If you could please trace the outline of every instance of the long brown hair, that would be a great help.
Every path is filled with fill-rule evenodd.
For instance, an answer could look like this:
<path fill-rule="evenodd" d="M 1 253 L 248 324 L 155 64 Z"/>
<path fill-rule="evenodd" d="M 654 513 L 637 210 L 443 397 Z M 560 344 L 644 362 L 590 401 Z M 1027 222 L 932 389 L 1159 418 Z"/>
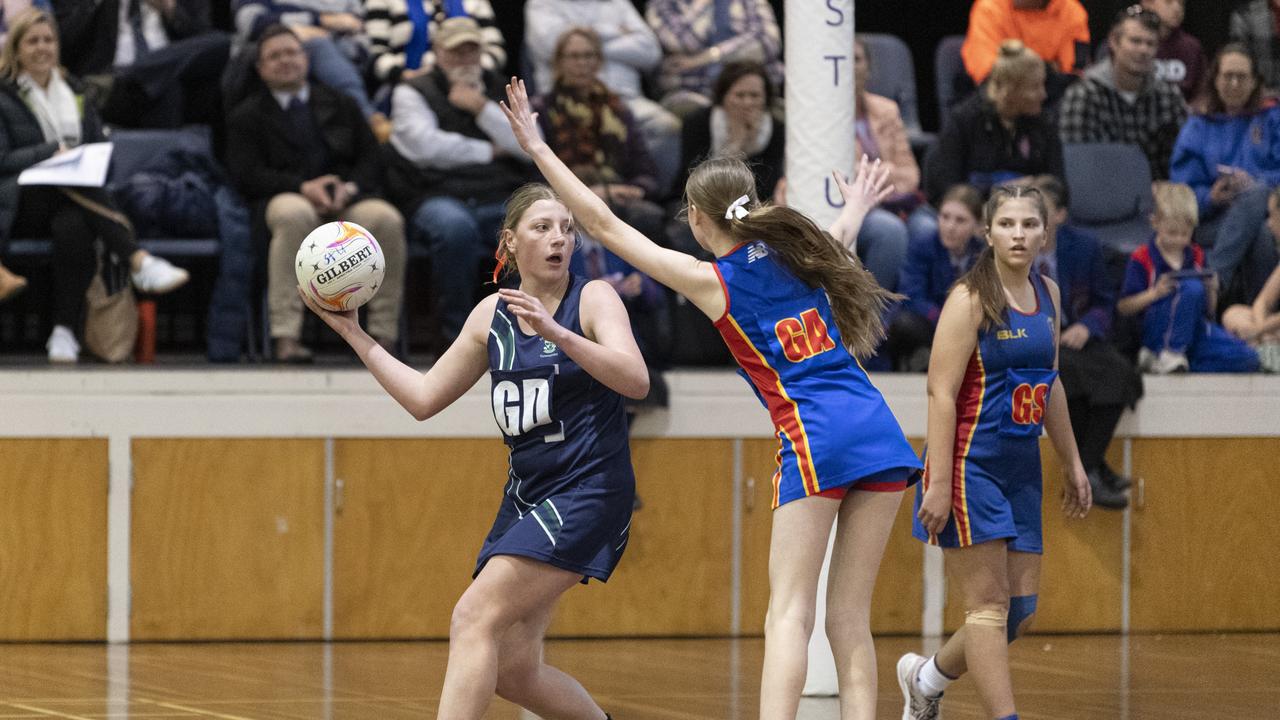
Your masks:
<path fill-rule="evenodd" d="M 811 288 L 821 288 L 828 295 L 837 327 L 848 350 L 857 357 L 870 357 L 885 334 L 881 318 L 887 304 L 902 297 L 882 289 L 853 253 L 803 214 L 791 208 L 760 204 L 755 192 L 755 180 L 748 166 L 738 158 L 722 157 L 703 161 L 691 173 L 685 189 L 688 201 L 737 241 L 762 241 L 775 252 L 788 270 Z M 748 199 L 743 217 L 725 218 L 726 210 L 744 194 Z"/>
<path fill-rule="evenodd" d="M 1206 114 L 1221 114 L 1226 111 L 1225 104 L 1217 91 L 1216 80 L 1221 68 L 1222 61 L 1228 55 L 1236 54 L 1245 57 L 1249 62 L 1251 78 L 1254 84 L 1253 90 L 1246 102 L 1244 109 L 1245 113 L 1256 112 L 1261 105 L 1262 93 L 1265 82 L 1257 63 L 1248 47 L 1241 43 L 1232 42 L 1225 45 L 1216 53 L 1211 62 L 1208 71 L 1204 77 L 1202 93 L 1198 103 L 1199 109 Z"/>
<path fill-rule="evenodd" d="M 551 200 L 563 204 L 562 200 L 552 188 L 545 184 L 536 182 L 523 185 L 514 191 L 505 204 L 505 215 L 500 228 L 497 249 L 494 256 L 497 264 L 493 272 L 493 283 L 513 272 L 519 272 L 514 253 L 509 250 L 504 238 L 505 231 L 510 230 L 513 234 L 525 212 L 535 203 L 540 200 Z"/>
<path fill-rule="evenodd" d="M 982 330 L 1006 324 L 1008 303 L 996 266 L 996 258 L 992 246 L 988 244 L 968 272 L 956 281 L 956 285 L 963 284 L 979 300 L 983 313 Z M 1047 211 L 1042 194 L 1039 189 L 1026 185 L 1002 185 L 994 188 L 984 207 L 985 234 L 989 237 L 994 219 L 1001 206 L 1008 200 L 1022 198 L 1033 200 L 1038 211 L 1043 226 L 1047 226 Z"/>

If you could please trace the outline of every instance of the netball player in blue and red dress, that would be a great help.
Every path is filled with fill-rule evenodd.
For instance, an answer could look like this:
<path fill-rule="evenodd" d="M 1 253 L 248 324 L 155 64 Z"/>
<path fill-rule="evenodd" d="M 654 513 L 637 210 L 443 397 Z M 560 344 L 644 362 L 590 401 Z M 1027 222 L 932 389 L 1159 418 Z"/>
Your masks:
<path fill-rule="evenodd" d="M 658 246 L 620 220 L 541 140 L 522 83 L 512 80 L 505 109 L 516 136 L 586 232 L 631 265 L 678 292 L 712 318 L 773 419 L 780 442 L 769 564 L 770 593 L 759 717 L 794 719 L 805 680 L 808 640 L 813 629 L 818 579 L 832 525 L 839 518 L 828 587 L 826 631 L 835 654 L 841 694 L 842 719 L 875 717 L 876 671 L 869 621 L 872 590 L 884 548 L 906 485 L 916 478 L 920 465 L 889 409 L 850 352 L 868 354 L 884 334 L 879 319 L 889 296 L 847 249 L 866 212 L 885 196 L 885 168 L 868 169 L 864 162 L 852 186 L 838 178 L 847 205 L 829 235 L 795 210 L 758 204 L 752 172 L 739 159 L 713 159 L 694 168 L 686 185 L 689 222 L 696 240 L 718 258 L 712 264 Z"/>
<path fill-rule="evenodd" d="M 947 684 L 969 670 L 991 718 L 1017 720 L 1006 647 L 1025 628 L 1035 611 L 1040 572 L 1042 476 L 1038 438 L 1045 429 L 1066 469 L 1062 507 L 1068 517 L 1083 517 L 1091 505 L 1090 487 L 1072 434 L 1065 396 L 1057 376 L 1059 292 L 1055 283 L 1030 270 L 1046 239 L 1046 207 L 1037 189 L 1019 186 L 995 188 L 984 209 L 987 248 L 951 291 L 939 318 L 928 374 L 928 440 L 925 477 L 917 494 L 913 535 L 944 548 L 947 571 L 959 587 L 965 608 L 965 623 L 931 659 L 910 653 L 901 657 L 897 668 L 904 699 L 903 720 L 930 720 L 938 717 L 940 698 Z"/>
<path fill-rule="evenodd" d="M 635 493 L 623 396 L 640 400 L 648 393 L 648 374 L 622 302 L 609 284 L 573 276 L 568 269 L 576 238 L 570 213 L 549 187 L 534 184 L 518 189 L 508 201 L 498 251 L 500 262 L 519 271 L 519 290 L 503 290 L 482 300 L 469 316 L 459 337 L 425 375 L 393 358 L 360 328 L 354 312 L 334 313 L 321 309 L 302 294 L 306 303 L 349 343 L 385 390 L 420 421 L 437 414 L 490 372 L 492 409 L 510 449 L 509 472 L 501 508 L 481 551 L 473 581 L 454 608 L 450 628 L 449 658 L 437 718 L 453 720 L 482 719 L 494 693 L 543 717 L 600 720 L 608 717 L 575 679 L 543 662 L 542 643 L 558 597 L 571 587 L 590 578 L 606 581 L 625 549 Z"/>

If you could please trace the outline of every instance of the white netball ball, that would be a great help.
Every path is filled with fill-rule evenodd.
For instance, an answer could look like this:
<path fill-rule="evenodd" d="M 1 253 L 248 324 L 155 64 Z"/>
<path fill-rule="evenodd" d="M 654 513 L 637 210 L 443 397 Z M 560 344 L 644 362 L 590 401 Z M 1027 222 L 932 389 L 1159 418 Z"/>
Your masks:
<path fill-rule="evenodd" d="M 317 227 L 303 241 L 296 255 L 296 274 L 299 285 L 307 295 L 324 308 L 336 311 L 355 309 L 369 301 L 381 286 L 385 272 L 384 256 L 378 243 L 371 233 L 361 226 L 349 221 L 333 221 Z"/>

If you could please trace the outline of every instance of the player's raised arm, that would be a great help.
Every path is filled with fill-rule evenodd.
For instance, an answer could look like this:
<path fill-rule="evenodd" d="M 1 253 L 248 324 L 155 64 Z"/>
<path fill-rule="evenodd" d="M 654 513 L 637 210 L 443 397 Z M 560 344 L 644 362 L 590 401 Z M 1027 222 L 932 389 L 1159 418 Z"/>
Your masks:
<path fill-rule="evenodd" d="M 860 160 L 853 180 L 849 181 L 838 171 L 833 171 L 832 175 L 839 189 L 844 202 L 841 213 L 828 229 L 829 233 L 845 247 L 852 249 L 864 219 L 868 212 L 893 194 L 894 186 L 889 181 L 890 168 L 878 159 L 871 163 L 865 153 Z"/>
<path fill-rule="evenodd" d="M 683 295 L 704 311 L 723 301 L 718 279 L 713 268 L 689 255 L 661 247 L 624 222 L 559 159 L 542 138 L 537 128 L 536 115 L 531 110 L 523 80 L 513 77 L 507 88 L 508 101 L 502 107 L 522 148 L 534 161 L 547 180 L 572 213 L 579 227 L 634 267 Z"/>

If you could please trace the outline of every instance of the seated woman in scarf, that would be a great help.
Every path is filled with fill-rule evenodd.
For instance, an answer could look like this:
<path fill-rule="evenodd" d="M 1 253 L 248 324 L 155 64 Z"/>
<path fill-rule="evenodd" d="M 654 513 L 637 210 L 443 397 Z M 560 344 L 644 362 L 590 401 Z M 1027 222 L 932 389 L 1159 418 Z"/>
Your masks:
<path fill-rule="evenodd" d="M 637 124 L 623 99 L 611 92 L 597 77 L 603 60 L 603 46 L 599 35 L 589 28 L 575 27 L 564 32 L 557 41 L 552 58 L 554 87 L 534 101 L 542 131 L 550 148 L 626 222 L 657 242 L 663 243 L 665 212 L 654 201 L 658 192 L 657 171 Z"/>
<path fill-rule="evenodd" d="M 92 102 L 86 102 L 83 85 L 61 69 L 58 37 L 53 17 L 46 11 L 31 8 L 12 18 L 0 61 L 0 237 L 53 237 L 53 329 L 46 346 L 50 362 L 76 363 L 80 347 L 76 337 L 85 305 L 85 295 L 98 265 L 95 241 L 100 238 L 104 247 L 104 281 L 110 293 L 121 288 L 129 279 L 142 292 L 167 293 L 188 281 L 188 273 L 138 247 L 131 224 L 101 188 L 44 186 L 18 186 L 18 175 L 27 168 L 79 145 L 105 139 Z"/>

